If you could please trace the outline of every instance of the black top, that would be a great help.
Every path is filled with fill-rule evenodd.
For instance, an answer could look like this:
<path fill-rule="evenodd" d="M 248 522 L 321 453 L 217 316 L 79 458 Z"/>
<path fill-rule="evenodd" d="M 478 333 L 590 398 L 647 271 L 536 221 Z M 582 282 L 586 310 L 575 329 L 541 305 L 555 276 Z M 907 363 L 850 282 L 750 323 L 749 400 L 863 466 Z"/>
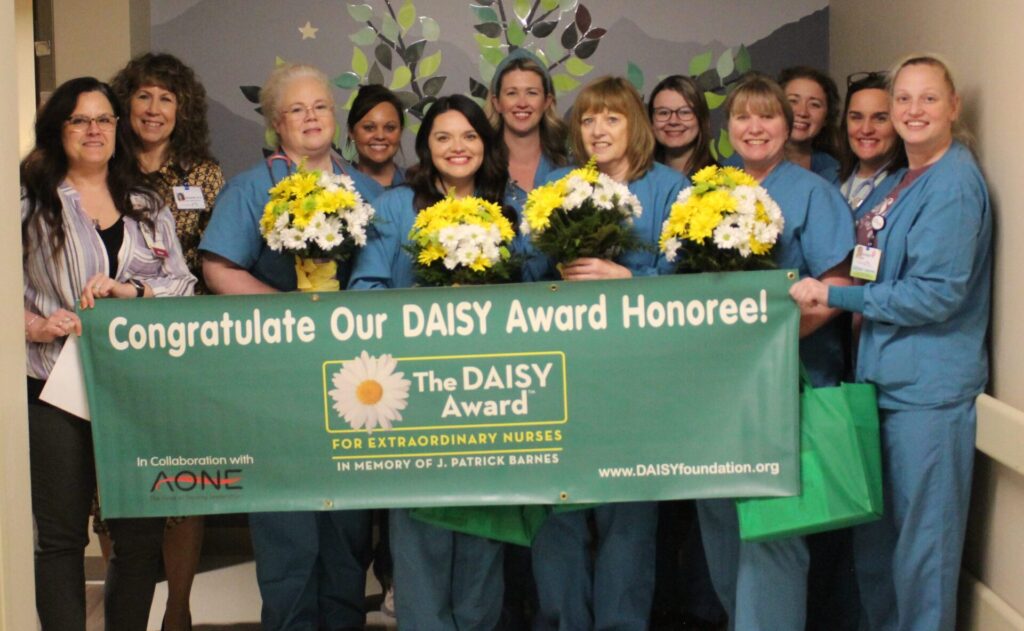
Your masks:
<path fill-rule="evenodd" d="M 109 265 L 110 277 L 115 278 L 117 273 L 118 265 L 118 255 L 122 245 L 124 237 L 124 227 L 123 218 L 119 217 L 115 223 L 104 229 L 96 228 L 106 249 Z"/>

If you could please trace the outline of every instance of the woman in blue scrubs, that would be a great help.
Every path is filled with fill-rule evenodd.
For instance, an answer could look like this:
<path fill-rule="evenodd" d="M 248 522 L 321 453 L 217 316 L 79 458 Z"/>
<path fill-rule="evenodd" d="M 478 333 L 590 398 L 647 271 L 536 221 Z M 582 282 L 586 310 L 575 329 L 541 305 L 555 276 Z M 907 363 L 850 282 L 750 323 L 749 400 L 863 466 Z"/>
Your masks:
<path fill-rule="evenodd" d="M 408 237 L 417 213 L 451 194 L 459 198 L 473 195 L 501 204 L 508 175 L 496 149 L 495 133 L 480 106 L 464 95 L 441 97 L 424 116 L 415 144 L 419 164 L 410 169 L 406 183 L 386 192 L 374 202 L 378 213 L 364 249 L 360 252 L 349 285 L 355 289 L 407 288 L 416 284 L 415 268 L 407 249 Z M 391 545 L 393 558 L 396 614 L 402 630 L 426 630 L 495 629 L 501 616 L 503 589 L 503 544 L 494 540 L 448 530 L 413 519 L 408 509 L 390 510 Z M 513 210 L 505 207 L 510 220 L 518 226 Z"/>
<path fill-rule="evenodd" d="M 881 202 L 902 176 L 907 161 L 902 141 L 897 134 L 890 115 L 890 101 L 886 73 L 871 72 L 851 75 L 854 80 L 848 83 L 841 134 L 846 140 L 842 154 L 840 173 L 841 192 L 857 218 L 861 217 Z"/>
<path fill-rule="evenodd" d="M 989 374 L 986 340 L 990 306 L 992 218 L 986 184 L 970 151 L 957 140 L 960 101 L 947 66 L 933 55 L 911 57 L 897 65 L 892 75 L 892 121 L 905 146 L 909 169 L 882 203 L 858 221 L 858 245 L 872 248 L 878 256 L 864 256 L 864 261 L 879 260 L 873 280 L 859 286 L 829 287 L 807 279 L 791 287 L 791 294 L 801 306 L 842 308 L 863 315 L 856 379 L 877 385 L 882 435 L 885 510 L 881 520 L 854 528 L 854 545 L 857 574 L 868 629 L 954 630 L 958 578 L 969 503 L 975 440 L 975 397 L 983 391 Z"/>
<path fill-rule="evenodd" d="M 794 117 L 791 134 L 786 147 L 786 159 L 819 175 L 831 183 L 839 184 L 839 163 L 837 159 L 837 122 L 839 114 L 839 100 L 837 87 L 832 79 L 825 73 L 807 66 L 797 66 L 783 70 L 779 76 L 778 83 L 782 86 L 793 112 Z"/>
<path fill-rule="evenodd" d="M 848 285 L 847 260 L 855 239 L 850 211 L 836 188 L 818 176 L 786 159 L 786 146 L 795 117 L 784 92 L 774 81 L 755 75 L 737 86 L 725 102 L 730 141 L 743 161 L 743 168 L 764 187 L 781 208 L 786 226 L 776 247 L 775 260 L 779 267 L 796 269 L 802 277 L 820 278 L 825 285 Z M 698 510 L 709 568 L 715 588 L 729 616 L 731 630 L 804 631 L 806 617 L 808 553 L 806 542 L 801 536 L 765 542 L 741 542 L 734 502 L 730 499 L 699 500 Z M 800 325 L 800 357 L 816 386 L 837 384 L 844 367 L 840 332 L 833 319 L 839 311 L 822 305 L 802 310 Z"/>
<path fill-rule="evenodd" d="M 403 106 L 395 93 L 381 85 L 368 85 L 360 88 L 353 102 L 347 118 L 348 136 L 356 151 L 355 168 L 368 177 L 370 188 L 370 197 L 376 199 L 383 191 L 404 181 L 404 171 L 396 163 L 395 158 L 401 147 L 401 139 L 404 128 Z"/>
<path fill-rule="evenodd" d="M 294 257 L 268 248 L 258 226 L 271 188 L 303 161 L 306 168 L 350 175 L 363 198 L 372 202 L 367 176 L 336 159 L 331 150 L 335 130 L 334 103 L 327 78 L 319 69 L 302 65 L 283 65 L 274 70 L 261 91 L 261 108 L 268 128 L 281 142 L 273 155 L 230 180 L 220 194 L 199 247 L 203 254 L 203 270 L 208 288 L 216 294 L 254 294 L 296 290 Z M 306 631 L 319 628 L 354 629 L 364 627 L 365 572 L 369 563 L 370 513 L 364 510 L 342 511 L 303 511 L 252 513 L 249 518 L 258 581 L 262 602 L 262 628 L 268 631 Z"/>
<path fill-rule="evenodd" d="M 635 502 L 602 505 L 593 509 L 551 514 L 537 533 L 532 550 L 534 574 L 538 590 L 539 607 L 533 629 L 646 629 L 653 597 L 657 502 Z M 643 211 L 633 225 L 638 236 L 651 247 L 650 251 L 629 251 L 616 260 L 581 258 L 561 266 L 563 280 L 602 280 L 671 273 L 674 267 L 655 251 L 661 228 L 679 191 L 690 182 L 679 173 L 653 160 L 654 137 L 640 96 L 627 80 L 607 76 L 586 86 L 578 95 L 569 124 L 572 151 L 581 161 L 594 157 L 599 171 L 625 184 L 640 201 Z M 596 526 L 597 540 L 593 562 L 590 557 L 592 543 L 588 522 L 592 518 Z M 569 171 L 565 169 L 550 174 L 553 181 Z"/>

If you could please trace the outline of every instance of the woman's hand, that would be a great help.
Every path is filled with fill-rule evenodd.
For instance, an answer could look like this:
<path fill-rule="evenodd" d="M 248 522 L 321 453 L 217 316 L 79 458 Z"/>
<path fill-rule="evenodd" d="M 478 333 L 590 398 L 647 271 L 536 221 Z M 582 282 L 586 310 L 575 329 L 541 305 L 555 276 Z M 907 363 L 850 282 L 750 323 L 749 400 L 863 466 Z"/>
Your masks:
<path fill-rule="evenodd" d="M 119 298 L 131 298 L 137 296 L 137 290 L 133 285 L 126 283 L 121 283 L 101 273 L 98 273 L 89 279 L 85 285 L 81 298 L 81 308 L 91 308 L 95 306 L 95 299 L 113 296 Z"/>
<path fill-rule="evenodd" d="M 814 278 L 805 278 L 790 286 L 789 293 L 792 299 L 799 305 L 802 310 L 812 309 L 820 306 L 827 307 L 828 297 L 828 285 Z"/>
<path fill-rule="evenodd" d="M 601 280 L 627 278 L 631 278 L 632 274 L 629 269 L 606 259 L 590 258 L 580 258 L 560 266 L 560 272 L 563 280 L 571 281 L 590 280 Z"/>
<path fill-rule="evenodd" d="M 35 316 L 26 326 L 26 339 L 31 342 L 42 343 L 50 343 L 56 339 L 65 337 L 73 332 L 81 336 L 82 331 L 81 321 L 75 313 L 62 309 L 58 309 L 47 317 Z"/>

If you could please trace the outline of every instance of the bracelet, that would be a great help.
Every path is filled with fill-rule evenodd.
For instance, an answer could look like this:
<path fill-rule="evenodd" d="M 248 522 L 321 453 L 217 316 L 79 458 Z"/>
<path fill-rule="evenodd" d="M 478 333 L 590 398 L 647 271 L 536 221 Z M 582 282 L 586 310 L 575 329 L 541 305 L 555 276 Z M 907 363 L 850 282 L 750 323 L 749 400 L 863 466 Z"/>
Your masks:
<path fill-rule="evenodd" d="M 25 325 L 25 333 L 26 339 L 30 339 L 30 328 L 35 322 L 42 317 L 38 314 L 34 314 L 32 318 Z"/>
<path fill-rule="evenodd" d="M 142 282 L 137 279 L 128 279 L 128 283 L 132 285 L 136 290 L 136 297 L 143 297 L 145 292 L 145 286 Z"/>

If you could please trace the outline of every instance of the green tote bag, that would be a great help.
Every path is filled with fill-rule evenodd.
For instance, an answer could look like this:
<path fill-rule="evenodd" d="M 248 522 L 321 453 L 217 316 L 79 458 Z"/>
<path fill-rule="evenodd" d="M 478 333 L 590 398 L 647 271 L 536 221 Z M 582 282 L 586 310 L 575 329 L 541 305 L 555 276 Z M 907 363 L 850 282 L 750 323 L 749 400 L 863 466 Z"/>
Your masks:
<path fill-rule="evenodd" d="M 876 393 L 872 384 L 844 383 L 834 387 L 814 388 L 801 365 L 801 494 L 796 496 L 737 500 L 741 538 L 746 541 L 761 541 L 843 528 L 879 518 L 883 511 L 879 424 Z"/>

